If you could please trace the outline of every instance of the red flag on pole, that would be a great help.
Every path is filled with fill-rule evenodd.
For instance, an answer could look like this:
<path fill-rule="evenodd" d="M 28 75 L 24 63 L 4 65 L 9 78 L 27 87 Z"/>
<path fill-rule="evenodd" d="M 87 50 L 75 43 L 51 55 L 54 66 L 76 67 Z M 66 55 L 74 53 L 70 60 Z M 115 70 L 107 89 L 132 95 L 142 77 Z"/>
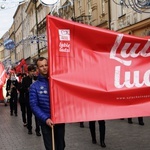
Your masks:
<path fill-rule="evenodd" d="M 50 16 L 47 16 L 48 51 L 49 57 L 50 74 L 49 72 L 50 80 L 51 106 L 52 119 L 55 123 L 88 121 L 93 120 L 101 120 L 143 116 L 150 116 L 150 66 L 150 39 L 137 37 L 123 34 L 111 31 L 77 23 Z"/>
<path fill-rule="evenodd" d="M 6 76 L 6 72 L 2 63 L 0 61 L 0 100 L 1 100 L 5 99 L 3 97 L 3 89 L 2 88 L 5 83 L 7 75 Z"/>
<path fill-rule="evenodd" d="M 15 67 L 16 73 L 23 73 L 21 72 L 25 71 L 26 68 L 25 69 L 24 66 L 26 67 L 27 66 L 25 59 L 21 59 L 21 60 L 17 66 Z"/>

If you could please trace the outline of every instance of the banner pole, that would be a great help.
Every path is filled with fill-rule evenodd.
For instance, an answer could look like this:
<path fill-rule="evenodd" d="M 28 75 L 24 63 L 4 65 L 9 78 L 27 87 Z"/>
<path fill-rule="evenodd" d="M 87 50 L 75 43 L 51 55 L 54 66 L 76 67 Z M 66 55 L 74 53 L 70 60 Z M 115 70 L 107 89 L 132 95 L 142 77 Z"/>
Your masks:
<path fill-rule="evenodd" d="M 55 145 L 54 132 L 54 126 L 52 126 L 52 146 L 53 150 L 55 150 Z"/>

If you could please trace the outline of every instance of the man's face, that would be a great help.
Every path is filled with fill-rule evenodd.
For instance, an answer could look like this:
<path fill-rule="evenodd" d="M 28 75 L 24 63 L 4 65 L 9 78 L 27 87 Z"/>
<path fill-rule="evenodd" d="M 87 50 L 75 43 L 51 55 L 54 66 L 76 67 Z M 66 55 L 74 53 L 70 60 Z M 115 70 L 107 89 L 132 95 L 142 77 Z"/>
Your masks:
<path fill-rule="evenodd" d="M 41 61 L 38 61 L 37 63 L 37 67 L 40 74 L 44 76 L 47 76 L 48 72 L 48 67 L 47 60 L 45 59 Z"/>
<path fill-rule="evenodd" d="M 32 70 L 28 72 L 29 76 L 34 76 L 35 72 L 35 70 Z"/>

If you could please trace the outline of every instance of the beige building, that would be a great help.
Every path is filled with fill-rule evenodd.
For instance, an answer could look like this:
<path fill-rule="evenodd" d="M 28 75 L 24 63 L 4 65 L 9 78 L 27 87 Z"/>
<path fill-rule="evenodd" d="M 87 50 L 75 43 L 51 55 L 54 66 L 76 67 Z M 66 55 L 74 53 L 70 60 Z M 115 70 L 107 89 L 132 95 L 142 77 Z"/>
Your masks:
<path fill-rule="evenodd" d="M 150 10 L 149 8 L 149 13 L 139 13 L 131 8 L 124 5 L 118 5 L 112 1 L 108 0 L 76 0 L 75 2 L 74 0 L 75 7 L 74 5 L 75 11 L 75 21 L 83 23 L 88 24 L 102 28 L 107 28 L 116 31 L 128 34 L 132 34 L 136 36 L 146 36 L 150 34 Z"/>
<path fill-rule="evenodd" d="M 3 45 L 1 47 L 1 53 L 3 57 L 2 58 L 3 65 L 4 65 L 6 69 L 10 68 L 11 64 L 11 58 L 10 57 L 11 51 L 7 49 L 5 49 L 4 44 L 5 43 L 8 38 L 9 40 L 9 32 L 8 31 L 3 35 L 1 40 L 3 41 Z"/>
<path fill-rule="evenodd" d="M 149 13 L 140 13 L 136 11 L 134 11 L 131 7 L 127 7 L 123 5 L 116 5 L 112 0 L 111 2 L 111 21 L 111 29 L 116 31 L 128 34 L 131 34 L 137 36 L 145 36 L 150 35 L 150 10 L 149 8 Z"/>
<path fill-rule="evenodd" d="M 10 58 L 12 67 L 15 66 L 16 60 L 16 53 L 15 48 L 11 50 L 10 51 Z M 9 30 L 9 38 L 13 40 L 14 42 L 15 40 L 15 34 L 14 29 L 14 25 L 13 23 Z"/>
<path fill-rule="evenodd" d="M 3 39 L 0 39 L 0 62 L 3 62 L 4 60 L 4 52 Z"/>
<path fill-rule="evenodd" d="M 28 64 L 33 63 L 34 59 L 38 57 L 38 56 L 42 56 L 47 57 L 47 51 L 46 32 L 46 15 L 49 14 L 50 10 L 50 8 L 49 7 L 45 7 L 38 1 L 32 1 L 30 0 L 30 1 L 19 6 L 14 16 L 15 32 L 15 40 L 17 44 L 16 49 L 16 55 L 17 61 L 19 61 L 23 58 L 25 59 Z"/>
<path fill-rule="evenodd" d="M 110 1 L 106 0 L 80 0 L 82 1 L 77 0 L 75 1 L 74 2 L 74 7 L 75 13 L 74 11 L 75 17 L 75 21 L 87 24 L 98 27 L 105 28 L 110 28 Z"/>

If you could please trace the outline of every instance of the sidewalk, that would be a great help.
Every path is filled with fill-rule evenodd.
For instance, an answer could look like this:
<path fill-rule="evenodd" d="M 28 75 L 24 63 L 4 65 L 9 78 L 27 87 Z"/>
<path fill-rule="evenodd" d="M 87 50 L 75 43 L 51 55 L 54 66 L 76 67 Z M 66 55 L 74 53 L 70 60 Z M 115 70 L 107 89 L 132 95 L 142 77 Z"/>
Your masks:
<path fill-rule="evenodd" d="M 136 118 L 133 119 L 133 124 L 129 124 L 127 123 L 127 119 L 123 120 L 110 120 L 106 121 L 106 140 L 105 142 L 107 147 L 105 148 L 101 148 L 99 144 L 99 140 L 98 123 L 96 123 L 97 127 L 97 144 L 92 144 L 89 130 L 88 126 L 88 122 L 84 123 L 85 127 L 84 128 L 80 128 L 78 123 L 76 123 L 66 124 L 66 149 L 64 150 L 98 150 L 102 149 L 109 150 L 149 150 L 150 148 L 150 141 L 149 143 L 150 135 L 150 118 L 145 116 L 144 121 L 145 125 L 143 126 L 138 125 L 138 119 Z M 18 116 L 10 116 L 9 107 L 9 106 L 5 107 L 3 103 L 0 103 L 0 150 L 45 150 L 43 143 L 42 135 L 41 137 L 36 136 L 34 129 L 35 125 L 34 124 L 34 118 L 33 121 L 33 133 L 32 135 L 28 135 L 27 128 L 23 126 L 21 118 L 21 114 L 19 104 L 18 107 Z"/>

